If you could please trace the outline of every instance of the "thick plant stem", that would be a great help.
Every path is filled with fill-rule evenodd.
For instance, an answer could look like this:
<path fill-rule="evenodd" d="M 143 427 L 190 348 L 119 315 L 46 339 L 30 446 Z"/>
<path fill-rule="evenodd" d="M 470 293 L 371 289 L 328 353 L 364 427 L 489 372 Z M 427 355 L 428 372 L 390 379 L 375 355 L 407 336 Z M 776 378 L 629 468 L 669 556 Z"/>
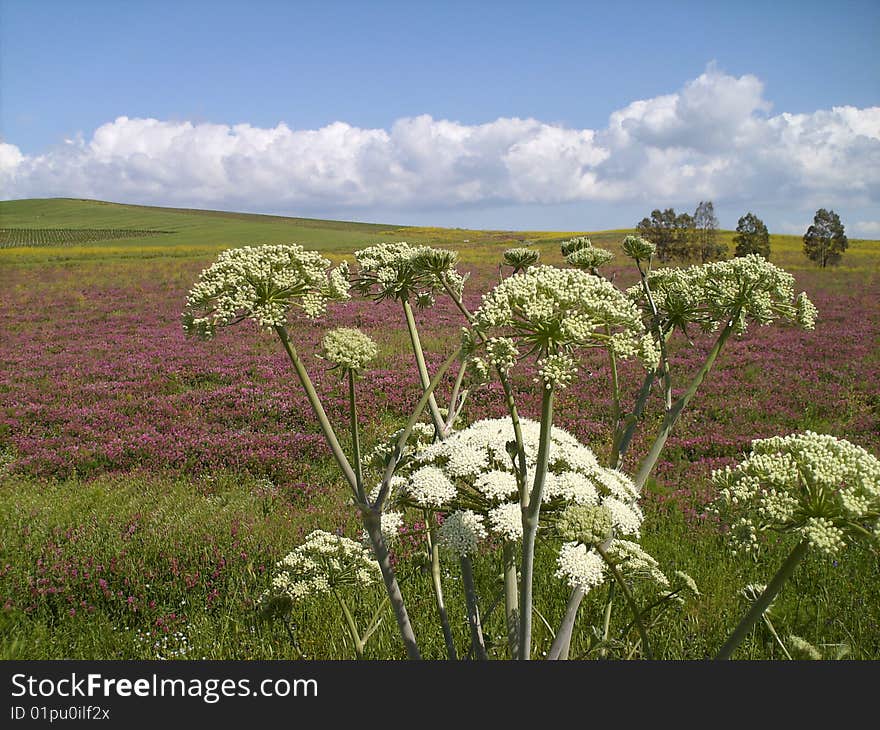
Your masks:
<path fill-rule="evenodd" d="M 343 598 L 334 590 L 333 593 L 342 610 L 346 625 L 354 646 L 357 660 L 363 658 L 364 643 L 359 634 L 355 620 Z"/>
<path fill-rule="evenodd" d="M 511 659 L 517 659 L 519 647 L 518 639 L 519 623 L 519 601 L 517 563 L 517 546 L 515 542 L 505 541 L 502 548 L 503 564 L 505 610 L 508 646 Z"/>
<path fill-rule="evenodd" d="M 638 490 L 642 489 L 661 454 L 667 440 L 681 413 L 690 402 L 705 378 L 711 369 L 733 330 L 735 316 L 725 324 L 724 328 L 716 340 L 703 365 L 691 382 L 686 390 L 672 405 L 667 411 L 658 434 L 648 454 L 643 461 L 633 482 Z"/>
<path fill-rule="evenodd" d="M 477 658 L 486 661 L 488 657 L 483 636 L 473 576 L 472 564 L 469 556 L 463 555 L 460 559 L 461 568 L 468 613 L 468 622 L 470 627 L 472 648 Z"/>
<path fill-rule="evenodd" d="M 275 329 L 292 363 L 299 380 L 306 393 L 307 397 L 333 455 L 345 478 L 356 496 L 358 480 L 337 438 L 306 369 L 291 342 L 285 326 L 276 326 Z"/>
<path fill-rule="evenodd" d="M 548 660 L 567 660 L 569 656 L 570 645 L 577 613 L 580 605 L 585 594 L 580 588 L 574 588 L 567 603 L 566 610 L 561 623 L 547 657 Z"/>
<path fill-rule="evenodd" d="M 809 547 L 808 541 L 802 540 L 792 551 L 759 598 L 758 598 L 714 658 L 718 660 L 727 660 L 748 634 L 754 625 L 762 616 L 782 587 L 806 555 Z"/>
<path fill-rule="evenodd" d="M 403 300 L 403 307 L 412 347 L 423 390 L 428 390 L 430 379 L 412 309 L 408 300 Z M 435 429 L 437 440 L 442 440 L 445 436 L 445 425 L 435 397 L 432 392 L 428 401 L 429 409 Z"/>
<path fill-rule="evenodd" d="M 658 377 L 655 369 L 646 374 L 636 400 L 633 410 L 624 420 L 614 435 L 609 463 L 610 468 L 619 468 L 631 442 L 638 424 L 642 416 L 655 379 Z"/>
<path fill-rule="evenodd" d="M 535 543 L 539 520 L 541 503 L 548 464 L 553 413 L 554 391 L 551 387 L 543 390 L 540 430 L 539 448 L 535 470 L 535 479 L 527 507 L 523 512 L 523 547 L 521 577 L 520 620 L 520 639 L 519 660 L 530 660 L 533 603 L 532 594 Z"/>
<path fill-rule="evenodd" d="M 355 474 L 358 499 L 362 504 L 366 504 L 367 501 L 363 484 L 359 431 L 356 402 L 355 379 L 354 371 L 349 370 L 348 374 L 349 378 L 349 397 L 352 444 L 352 460 Z"/>
<path fill-rule="evenodd" d="M 374 554 L 380 567 L 388 596 L 394 610 L 400 632 L 410 659 L 421 659 L 413 630 L 409 618 L 388 554 L 381 532 L 379 514 L 362 505 L 362 517 L 364 526 L 367 531 Z M 278 325 L 276 330 L 291 361 L 333 454 L 345 478 L 355 495 L 359 497 L 357 476 L 348 461 L 331 425 L 304 365 L 290 341 L 286 328 Z"/>
<path fill-rule="evenodd" d="M 601 545 L 596 545 L 595 548 L 601 557 L 602 557 L 620 588 L 629 607 L 633 615 L 635 624 L 642 642 L 646 658 L 650 660 L 654 657 L 651 651 L 646 629 L 642 620 L 640 611 L 631 592 L 617 566 L 609 557 Z"/>
<path fill-rule="evenodd" d="M 454 661 L 457 659 L 457 655 L 449 621 L 442 587 L 439 548 L 436 533 L 436 525 L 433 515 L 425 511 L 424 516 L 429 553 L 431 562 L 431 576 L 434 595 L 446 647 L 448 660 Z"/>
<path fill-rule="evenodd" d="M 396 578 L 394 571 L 390 563 L 389 554 L 381 530 L 381 521 L 380 514 L 370 509 L 362 511 L 363 522 L 374 554 L 380 567 L 386 589 L 409 659 L 421 659 L 413 629 Z"/>

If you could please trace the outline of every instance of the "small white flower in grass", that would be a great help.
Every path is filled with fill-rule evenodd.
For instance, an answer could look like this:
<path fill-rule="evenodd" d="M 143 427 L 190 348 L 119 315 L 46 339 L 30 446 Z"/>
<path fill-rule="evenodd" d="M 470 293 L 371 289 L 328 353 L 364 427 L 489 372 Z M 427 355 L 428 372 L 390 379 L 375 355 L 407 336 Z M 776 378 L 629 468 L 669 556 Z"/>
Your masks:
<path fill-rule="evenodd" d="M 557 560 L 557 569 L 555 576 L 566 581 L 572 589 L 579 589 L 586 593 L 604 582 L 606 566 L 604 560 L 595 550 L 587 548 L 584 544 L 572 542 L 562 544 Z"/>
<path fill-rule="evenodd" d="M 439 508 L 453 500 L 458 495 L 455 487 L 442 470 L 432 466 L 423 466 L 412 473 L 409 478 L 406 490 L 407 496 L 418 506 L 425 508 Z"/>
<path fill-rule="evenodd" d="M 489 509 L 487 517 L 491 534 L 510 542 L 515 542 L 521 540 L 523 536 L 522 511 L 520 504 L 516 503 L 505 503 Z"/>
<path fill-rule="evenodd" d="M 694 596 L 698 597 L 702 596 L 695 581 L 690 575 L 683 571 L 676 570 L 674 574 L 678 583 L 691 592 Z"/>
<path fill-rule="evenodd" d="M 799 636 L 793 635 L 789 635 L 787 638 L 789 649 L 793 659 L 798 660 L 809 660 L 818 661 L 823 659 L 823 655 L 819 649 Z"/>
<path fill-rule="evenodd" d="M 325 359 L 344 370 L 358 372 L 362 371 L 369 362 L 375 358 L 378 353 L 378 348 L 375 342 L 368 336 L 356 328 L 337 328 L 326 332 L 322 342 L 323 350 Z"/>
<path fill-rule="evenodd" d="M 650 580 L 662 588 L 669 588 L 670 582 L 666 575 L 659 569 L 659 563 L 638 544 L 630 540 L 616 539 L 612 543 L 607 552 L 608 556 L 618 567 L 623 574 L 630 577 Z"/>
<path fill-rule="evenodd" d="M 353 540 L 317 529 L 307 536 L 304 543 L 296 547 L 276 564 L 277 573 L 272 577 L 272 589 L 261 599 L 266 603 L 283 599 L 294 602 L 346 586 L 365 587 L 374 583 L 380 576 L 380 570 L 370 551 Z"/>
<path fill-rule="evenodd" d="M 487 532 L 481 516 L 469 510 L 459 510 L 447 516 L 438 531 L 439 545 L 449 552 L 460 557 L 465 557 L 475 554 L 481 542 L 487 538 Z"/>

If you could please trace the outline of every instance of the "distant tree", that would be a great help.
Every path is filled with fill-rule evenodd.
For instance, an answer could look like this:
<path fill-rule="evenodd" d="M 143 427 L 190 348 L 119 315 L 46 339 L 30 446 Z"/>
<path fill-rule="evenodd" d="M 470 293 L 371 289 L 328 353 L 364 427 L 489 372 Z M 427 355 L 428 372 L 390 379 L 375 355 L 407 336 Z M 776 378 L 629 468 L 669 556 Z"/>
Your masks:
<path fill-rule="evenodd" d="M 848 248 L 848 240 L 845 234 L 843 225 L 838 215 L 832 210 L 819 209 L 815 214 L 813 223 L 808 229 L 803 238 L 803 249 L 806 256 L 823 268 L 838 263 L 843 253 Z"/>
<path fill-rule="evenodd" d="M 693 219 L 694 237 L 693 244 L 695 257 L 704 263 L 708 261 L 724 258 L 727 252 L 726 245 L 718 240 L 718 220 L 714 212 L 714 207 L 712 201 L 701 201 L 697 207 Z"/>
<path fill-rule="evenodd" d="M 769 232 L 763 221 L 751 212 L 749 212 L 740 218 L 736 230 L 737 235 L 733 239 L 735 246 L 735 256 L 740 257 L 752 254 L 758 254 L 769 260 L 770 250 Z"/>
<path fill-rule="evenodd" d="M 650 217 L 643 218 L 636 226 L 640 235 L 655 244 L 657 248 L 656 256 L 660 261 L 665 262 L 674 259 L 687 259 L 690 255 L 690 241 L 694 223 L 693 217 L 686 213 L 677 215 L 672 207 L 662 211 L 658 209 L 653 210 Z"/>

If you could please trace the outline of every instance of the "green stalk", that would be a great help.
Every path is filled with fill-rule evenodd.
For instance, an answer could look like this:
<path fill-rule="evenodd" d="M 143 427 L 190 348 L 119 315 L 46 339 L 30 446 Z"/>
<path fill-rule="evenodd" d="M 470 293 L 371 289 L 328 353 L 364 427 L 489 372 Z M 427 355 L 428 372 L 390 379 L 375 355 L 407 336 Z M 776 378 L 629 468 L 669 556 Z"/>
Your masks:
<path fill-rule="evenodd" d="M 388 554 L 381 531 L 379 514 L 364 506 L 361 513 L 364 526 L 367 531 L 374 554 L 380 567 L 388 596 L 394 610 L 400 632 L 410 659 L 421 659 L 413 630 Z M 326 440 L 348 484 L 358 499 L 358 478 L 347 459 L 305 368 L 290 340 L 286 328 L 282 325 L 275 328 L 290 359 L 321 427 Z"/>
<path fill-rule="evenodd" d="M 554 388 L 543 388 L 539 446 L 534 483 L 527 508 L 523 513 L 523 548 L 521 577 L 520 620 L 520 641 L 519 660 L 530 660 L 533 600 L 532 596 L 535 546 L 541 503 L 549 458 L 550 438 L 553 415 Z"/>
<path fill-rule="evenodd" d="M 577 613 L 580 605 L 585 594 L 581 588 L 574 588 L 567 603 L 566 610 L 561 623 L 547 657 L 548 660 L 567 660 L 569 656 L 570 645 Z"/>
<path fill-rule="evenodd" d="M 423 514 L 425 522 L 428 547 L 431 563 L 431 576 L 434 595 L 446 647 L 448 659 L 455 662 L 457 655 L 446 608 L 441 579 L 441 570 L 439 550 L 439 546 L 436 535 L 436 524 L 431 513 L 425 510 Z"/>
<path fill-rule="evenodd" d="M 460 561 L 468 614 L 468 619 L 471 635 L 471 644 L 477 658 L 481 660 L 487 660 L 488 658 L 481 627 L 479 611 L 473 577 L 472 564 L 469 556 L 461 556 Z"/>
<path fill-rule="evenodd" d="M 759 598 L 757 599 L 715 657 L 716 660 L 728 660 L 756 623 L 762 616 L 782 587 L 806 555 L 809 547 L 808 541 L 802 540 L 792 551 Z"/>
<path fill-rule="evenodd" d="M 362 467 L 356 400 L 355 379 L 354 371 L 349 370 L 349 394 L 350 416 L 350 424 L 352 439 L 353 464 L 356 480 L 357 493 L 360 503 L 366 505 L 367 500 L 363 484 Z"/>
<path fill-rule="evenodd" d="M 376 508 L 381 509 L 385 502 L 390 488 L 390 482 L 413 428 L 418 421 L 427 405 L 428 400 L 451 365 L 461 354 L 461 348 L 451 355 L 439 368 L 423 394 L 400 435 L 389 460 L 384 473 L 378 498 L 375 503 Z"/>
<path fill-rule="evenodd" d="M 518 655 L 519 602 L 518 589 L 517 558 L 517 546 L 515 542 L 505 541 L 502 548 L 503 562 L 505 610 L 508 645 L 511 659 L 517 659 Z"/>
<path fill-rule="evenodd" d="M 658 434 L 648 454 L 645 458 L 634 481 L 636 488 L 641 490 L 657 462 L 669 435 L 683 410 L 690 402 L 705 378 L 710 371 L 727 340 L 733 331 L 734 322 L 738 315 L 734 315 L 725 325 L 709 353 L 702 367 L 695 376 L 686 390 L 672 405 L 667 411 Z"/>
<path fill-rule="evenodd" d="M 624 420 L 624 428 L 618 430 L 614 435 L 609 463 L 610 468 L 620 468 L 623 457 L 628 449 L 634 435 L 636 427 L 643 413 L 658 371 L 654 370 L 646 373 L 632 412 Z"/>
<path fill-rule="evenodd" d="M 460 405 L 459 402 L 459 395 L 467 370 L 467 361 L 465 358 L 460 367 L 453 388 L 450 400 L 447 419 L 444 431 L 449 434 L 463 406 L 467 396 L 467 389 L 462 395 Z"/>
<path fill-rule="evenodd" d="M 602 640 L 604 644 L 600 650 L 600 656 L 604 659 L 607 655 L 607 644 L 610 633 L 610 626 L 614 595 L 615 583 L 611 583 L 609 586 L 609 591 L 603 619 L 603 629 Z"/>
<path fill-rule="evenodd" d="M 356 497 L 358 496 L 358 480 L 337 438 L 306 369 L 290 340 L 285 326 L 279 325 L 275 329 L 290 359 L 315 415 L 318 420 L 324 436 L 338 465 Z"/>
<path fill-rule="evenodd" d="M 360 636 L 353 616 L 344 600 L 334 588 L 333 593 L 342 610 L 348 631 L 354 646 L 357 659 L 363 659 L 364 643 Z"/>
<path fill-rule="evenodd" d="M 406 319 L 407 326 L 423 390 L 428 388 L 430 381 L 422 348 L 412 309 L 408 300 L 404 299 L 402 303 Z M 442 440 L 445 435 L 445 426 L 437 404 L 435 396 L 431 393 L 428 400 L 429 408 L 435 428 L 436 440 Z"/>
<path fill-rule="evenodd" d="M 635 623 L 643 645 L 646 658 L 650 660 L 653 658 L 648 639 L 647 632 L 641 618 L 641 614 L 633 596 L 618 568 L 609 557 L 601 545 L 594 546 L 601 557 L 602 557 L 620 588 L 629 607 L 633 615 Z"/>
<path fill-rule="evenodd" d="M 388 550 L 381 532 L 381 519 L 380 514 L 372 509 L 364 509 L 362 513 L 363 524 L 367 532 L 374 555 L 380 567 L 387 593 L 398 624 L 399 631 L 404 642 L 408 657 L 414 660 L 421 659 L 413 629 L 408 614 L 389 556 Z"/>

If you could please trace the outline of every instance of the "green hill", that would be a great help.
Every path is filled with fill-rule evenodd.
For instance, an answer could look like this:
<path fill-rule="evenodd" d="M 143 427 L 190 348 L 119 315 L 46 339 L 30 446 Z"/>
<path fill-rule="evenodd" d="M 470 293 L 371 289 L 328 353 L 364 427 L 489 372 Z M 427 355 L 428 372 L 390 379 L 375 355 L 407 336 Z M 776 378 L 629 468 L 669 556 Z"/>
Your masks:
<path fill-rule="evenodd" d="M 558 243 L 574 235 L 589 235 L 595 245 L 619 252 L 619 243 L 632 229 L 601 231 L 520 231 L 401 226 L 229 212 L 132 205 L 81 199 L 54 198 L 0 201 L 0 263 L 97 258 L 204 257 L 230 247 L 271 243 L 297 243 L 337 256 L 377 242 L 403 240 L 455 248 L 468 260 L 496 260 L 504 248 L 532 243 L 542 250 L 551 262 L 558 259 Z M 771 238 L 771 259 L 788 267 L 807 268 L 812 266 L 801 254 L 801 237 L 775 234 Z M 843 266 L 877 268 L 880 263 L 880 241 L 851 240 L 850 250 L 844 255 Z M 732 230 L 719 232 L 732 253 Z"/>

